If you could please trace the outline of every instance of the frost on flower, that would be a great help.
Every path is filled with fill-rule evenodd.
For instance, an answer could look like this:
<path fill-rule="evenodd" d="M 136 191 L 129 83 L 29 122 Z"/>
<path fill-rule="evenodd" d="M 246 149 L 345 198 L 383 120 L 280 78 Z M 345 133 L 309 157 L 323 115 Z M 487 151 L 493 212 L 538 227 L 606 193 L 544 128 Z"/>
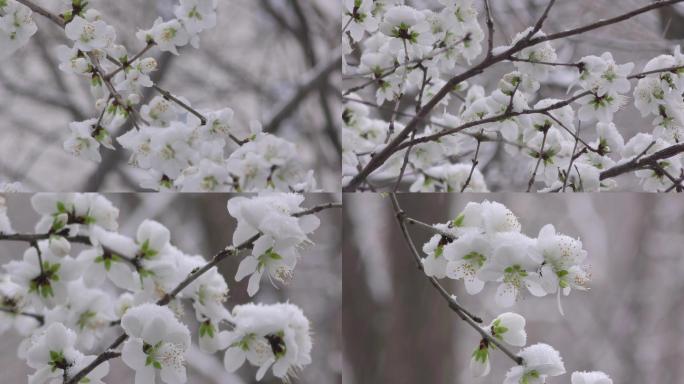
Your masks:
<path fill-rule="evenodd" d="M 13 260 L 3 266 L 11 277 L 12 281 L 22 287 L 27 293 L 31 304 L 40 308 L 46 307 L 50 308 L 60 304 L 65 304 L 68 298 L 67 286 L 68 282 L 78 278 L 80 273 L 77 262 L 69 256 L 61 257 L 54 254 L 48 246 L 48 240 L 44 240 L 37 243 L 37 247 L 31 247 L 26 250 L 21 261 Z"/>
<path fill-rule="evenodd" d="M 265 272 L 270 279 L 283 283 L 287 283 L 292 279 L 295 266 L 299 257 L 299 249 L 312 243 L 307 236 L 319 227 L 320 221 L 315 215 L 305 215 L 298 217 L 292 215 L 304 210 L 300 206 L 304 199 L 304 195 L 277 193 L 262 193 L 253 198 L 237 197 L 228 201 L 228 212 L 238 220 L 237 228 L 233 235 L 233 243 L 236 247 L 251 238 L 258 235 L 251 254 L 243 259 L 239 266 L 236 276 L 237 282 L 249 275 L 248 293 L 252 296 L 258 291 L 261 278 Z"/>
<path fill-rule="evenodd" d="M 523 347 L 526 343 L 525 318 L 518 314 L 509 312 L 507 312 L 498 316 L 491 323 L 487 330 L 493 337 L 513 346 Z"/>
<path fill-rule="evenodd" d="M 525 348 L 519 352 L 519 356 L 523 358 L 524 362 L 522 366 L 515 366 L 508 371 L 504 380 L 503 384 L 540 384 L 545 383 L 547 378 L 564 374 L 566 371 L 560 354 L 553 348 L 547 344 L 539 343 Z"/>
<path fill-rule="evenodd" d="M 36 225 L 36 233 L 58 233 L 65 231 L 73 235 L 79 234 L 88 235 L 91 227 L 96 226 L 109 230 L 116 230 L 118 226 L 117 222 L 119 211 L 109 200 L 99 194 L 89 193 L 82 194 L 64 193 L 39 193 L 32 196 L 31 203 L 34 210 L 42 216 Z"/>
<path fill-rule="evenodd" d="M 116 232 L 119 210 L 108 200 L 97 194 L 62 193 L 58 194 L 35 194 L 31 200 L 33 208 L 40 214 L 36 237 L 45 239 L 30 242 L 21 260 L 14 260 L 2 265 L 6 274 L 0 275 L 0 334 L 12 329 L 24 337 L 17 352 L 35 371 L 28 377 L 31 384 L 62 384 L 87 368 L 98 356 L 85 353 L 101 353 L 120 324 L 127 338 L 121 349 L 121 358 L 126 365 L 135 371 L 135 383 L 155 383 L 157 376 L 165 383 L 178 384 L 187 382 L 185 356 L 191 342 L 190 330 L 179 319 L 185 315 L 184 298 L 192 305 L 197 323 L 197 344 L 204 353 L 225 352 L 225 367 L 233 372 L 246 360 L 259 367 L 259 380 L 271 368 L 274 375 L 286 380 L 310 362 L 311 341 L 309 321 L 298 307 L 291 304 L 262 305 L 250 304 L 229 308 L 224 307 L 230 287 L 216 266 L 205 269 L 207 262 L 202 256 L 185 254 L 170 243 L 170 232 L 163 224 L 145 219 L 138 227 L 134 239 Z M 259 256 L 254 272 L 257 289 L 262 273 L 267 272 L 270 278 L 287 280 L 291 276 L 300 248 L 310 243 L 308 235 L 320 225 L 316 216 L 302 214 L 303 195 L 282 193 L 263 193 L 252 198 L 241 197 L 229 200 L 229 210 L 238 220 L 238 230 L 235 234 L 236 245 L 256 237 L 253 254 Z M 79 383 L 101 384 L 110 366 L 104 362 L 89 371 Z M 163 298 L 166 305 L 152 304 Z M 242 273 L 250 262 L 242 262 Z M 75 259 L 70 255 L 74 250 L 79 252 Z"/>
<path fill-rule="evenodd" d="M 298 370 L 311 363 L 311 354 L 312 344 L 309 321 L 304 315 L 299 307 L 289 303 L 284 303 L 271 305 L 255 304 L 238 305 L 233 309 L 232 317 L 235 327 L 230 333 L 230 345 L 224 356 L 224 365 L 229 372 L 233 372 L 243 365 L 246 359 L 251 365 L 258 367 L 256 379 L 261 380 L 270 367 L 274 376 L 286 380 L 290 377 L 296 375 Z"/>
<path fill-rule="evenodd" d="M 110 265 L 125 262 L 115 257 L 117 255 L 131 260 L 136 270 L 140 284 L 144 285 L 148 278 L 155 282 L 157 289 L 171 289 L 178 280 L 177 267 L 177 257 L 180 252 L 170 244 L 170 234 L 168 229 L 160 223 L 149 219 L 144 221 L 139 225 L 135 239 L 113 232 L 105 231 L 96 227 L 91 235 L 94 241 L 110 251 L 109 260 Z M 102 262 L 107 269 L 107 261 L 103 254 L 102 260 L 95 258 L 95 262 Z"/>
<path fill-rule="evenodd" d="M 38 321 L 32 317 L 19 315 L 19 312 L 31 310 L 29 301 L 26 295 L 25 289 L 20 285 L 13 282 L 8 275 L 0 275 L 0 306 L 7 311 L 0 311 L 0 335 L 13 328 L 21 335 L 27 335 L 39 325 Z"/>
<path fill-rule="evenodd" d="M 153 304 L 143 304 L 128 310 L 122 319 L 121 326 L 129 337 L 122 348 L 122 358 L 125 364 L 135 371 L 135 383 L 153 383 L 158 372 L 162 382 L 170 384 L 178 384 L 187 382 L 185 363 L 185 353 L 190 345 L 190 334 L 188 328 L 177 320 L 170 309 Z"/>
<path fill-rule="evenodd" d="M 76 333 L 59 323 L 53 323 L 33 339 L 26 355 L 28 365 L 37 371 L 29 375 L 28 382 L 32 384 L 39 384 L 48 383 L 52 384 L 61 383 L 63 378 L 69 379 L 82 368 L 94 360 L 96 356 L 86 356 L 75 348 Z M 82 382 L 95 383 L 102 383 L 101 379 L 109 372 L 109 362 L 104 362 L 84 377 Z"/>
<path fill-rule="evenodd" d="M 112 321 L 118 320 L 113 313 L 110 295 L 98 289 L 85 287 L 80 280 L 75 280 L 67 285 L 67 295 L 68 299 L 65 305 L 54 308 L 48 311 L 45 316 L 46 323 L 60 323 L 77 332 L 77 348 L 85 350 L 93 350 L 108 333 Z"/>
<path fill-rule="evenodd" d="M 591 372 L 573 372 L 571 378 L 571 384 L 613 384 L 613 382 L 608 375 L 603 372 L 597 371 Z"/>
<path fill-rule="evenodd" d="M 521 315 L 514 313 L 508 312 L 500 315 L 491 322 L 491 324 L 484 329 L 490 336 L 507 344 L 514 346 L 523 347 L 526 343 L 527 337 L 525 329 L 525 319 Z M 470 364 L 470 370 L 474 377 L 479 377 L 486 376 L 490 370 L 490 366 L 489 351 L 496 348 L 488 339 L 483 338 L 478 346 L 473 353 Z"/>

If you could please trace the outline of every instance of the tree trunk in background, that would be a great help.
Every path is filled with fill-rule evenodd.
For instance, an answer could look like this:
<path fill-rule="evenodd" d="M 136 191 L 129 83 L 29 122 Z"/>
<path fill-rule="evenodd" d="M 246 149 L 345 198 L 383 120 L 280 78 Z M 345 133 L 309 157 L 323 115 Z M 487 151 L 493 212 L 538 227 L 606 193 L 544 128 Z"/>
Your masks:
<path fill-rule="evenodd" d="M 456 376 L 454 372 L 454 352 L 452 332 L 452 324 L 459 320 L 448 308 L 443 299 L 434 289 L 417 268 L 394 217 L 389 200 L 385 198 L 389 236 L 386 238 L 394 295 L 387 316 L 384 359 L 380 366 L 381 373 L 379 383 L 453 383 Z M 448 202 L 437 197 L 420 199 L 400 196 L 402 207 L 409 215 L 430 222 L 443 216 L 448 209 Z M 409 228 L 419 249 L 428 238 L 426 233 L 416 228 Z"/>
<path fill-rule="evenodd" d="M 671 40 L 679 40 L 684 38 L 684 15 L 675 10 L 672 6 L 660 8 L 658 11 L 661 21 L 661 27 L 664 33 L 664 37 Z"/>
<path fill-rule="evenodd" d="M 377 371 L 379 352 L 384 342 L 380 333 L 382 324 L 377 314 L 382 313 L 378 309 L 379 304 L 374 301 L 367 283 L 365 267 L 359 256 L 359 250 L 355 241 L 353 241 L 352 223 L 348 216 L 349 212 L 345 208 L 343 228 L 344 233 L 342 270 L 343 276 L 343 310 L 342 317 L 343 349 L 347 365 L 343 375 L 344 384 L 378 383 Z"/>

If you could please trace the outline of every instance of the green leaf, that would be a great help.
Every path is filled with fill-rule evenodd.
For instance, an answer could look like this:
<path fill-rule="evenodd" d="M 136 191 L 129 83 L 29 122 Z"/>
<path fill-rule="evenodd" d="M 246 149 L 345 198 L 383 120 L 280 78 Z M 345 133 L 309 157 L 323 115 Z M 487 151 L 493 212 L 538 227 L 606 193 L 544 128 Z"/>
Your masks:
<path fill-rule="evenodd" d="M 150 248 L 149 239 L 147 239 L 141 246 L 141 251 L 143 258 L 148 259 L 152 258 L 158 254 L 158 251 L 155 250 Z"/>
<path fill-rule="evenodd" d="M 461 227 L 463 224 L 465 217 L 466 216 L 462 213 L 461 213 L 452 221 L 452 225 L 456 227 Z"/>
<path fill-rule="evenodd" d="M 482 267 L 485 263 L 487 258 L 483 255 L 479 253 L 475 252 L 471 252 L 463 256 L 463 259 L 466 260 L 474 262 L 480 267 Z"/>
<path fill-rule="evenodd" d="M 200 337 L 205 337 L 206 334 L 209 338 L 213 338 L 215 333 L 215 327 L 208 321 L 204 322 L 200 325 L 199 333 L 200 331 Z"/>
<path fill-rule="evenodd" d="M 79 316 L 77 323 L 77 324 L 82 331 L 88 324 L 96 315 L 96 313 L 92 311 L 87 311 L 83 313 Z"/>

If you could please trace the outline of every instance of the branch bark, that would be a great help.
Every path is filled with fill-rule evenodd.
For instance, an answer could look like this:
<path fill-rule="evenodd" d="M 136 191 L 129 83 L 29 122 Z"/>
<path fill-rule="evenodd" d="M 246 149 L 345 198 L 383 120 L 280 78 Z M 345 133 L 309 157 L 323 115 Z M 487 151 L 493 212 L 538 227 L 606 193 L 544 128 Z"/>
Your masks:
<path fill-rule="evenodd" d="M 497 55 L 486 56 L 480 63 L 449 79 L 446 83 L 393 140 L 380 151 L 376 153 L 361 171 L 350 180 L 343 190 L 347 192 L 351 192 L 359 188 L 369 175 L 387 161 L 395 152 L 399 150 L 413 130 L 417 129 L 419 121 L 427 117 L 443 98 L 447 96 L 456 85 L 462 82 L 482 73 L 487 69 L 497 63 L 510 59 L 512 55 L 524 49 L 546 41 L 550 41 L 580 34 L 626 20 L 646 12 L 662 7 L 682 2 L 683 0 L 677 0 L 659 1 L 609 19 L 601 20 L 585 26 L 553 34 L 533 38 L 534 32 L 539 31 L 554 2 L 551 0 L 530 34 L 511 47 Z"/>
<path fill-rule="evenodd" d="M 406 214 L 402 209 L 395 193 L 391 193 L 390 196 L 397 220 L 403 235 L 420 271 L 431 283 L 440 294 L 447 302 L 448 306 L 465 322 L 481 335 L 481 337 L 498 348 L 518 365 L 522 365 L 524 362 L 522 358 L 511 351 L 504 345 L 495 338 L 488 334 L 478 323 L 482 323 L 482 320 L 461 306 L 454 295 L 449 294 L 447 290 L 433 277 L 428 276 L 423 273 L 422 267 L 421 258 L 406 226 Z"/>

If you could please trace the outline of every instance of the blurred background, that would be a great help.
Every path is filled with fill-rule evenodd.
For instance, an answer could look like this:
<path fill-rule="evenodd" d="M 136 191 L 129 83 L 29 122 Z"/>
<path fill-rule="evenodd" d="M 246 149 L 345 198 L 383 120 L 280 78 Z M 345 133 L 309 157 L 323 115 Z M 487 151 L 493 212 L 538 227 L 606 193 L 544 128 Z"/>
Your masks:
<path fill-rule="evenodd" d="M 671 54 L 674 48 L 684 42 L 684 5 L 680 4 L 642 14 L 623 22 L 571 37 L 551 42 L 558 55 L 558 62 L 575 62 L 584 56 L 611 52 L 617 63 L 635 62 L 634 72 L 640 72 L 649 60 L 661 54 Z M 556 2 L 544 24 L 543 31 L 548 34 L 578 27 L 603 19 L 614 17 L 649 4 L 652 0 L 574 0 Z M 500 143 L 484 143 L 480 149 L 478 168 L 482 171 L 490 191 L 526 191 L 531 172 L 526 162 L 512 161 Z M 495 27 L 494 46 L 508 45 L 514 36 L 535 23 L 548 4 L 548 0 L 520 0 L 490 1 Z M 643 118 L 633 105 L 633 100 L 630 90 L 627 104 L 616 116 L 614 122 L 627 141 L 639 132 L 652 132 L 652 117 Z M 575 69 L 557 68 L 542 85 L 537 100 L 532 100 L 530 105 L 543 98 L 568 99 L 567 87 L 576 73 Z M 467 83 L 482 85 L 488 93 L 495 89 L 502 76 L 514 70 L 510 61 L 495 65 Z M 444 8 L 438 0 L 406 0 L 406 4 L 422 9 L 438 10 Z M 633 176 L 624 175 L 617 178 L 620 190 L 628 191 L 641 190 Z M 403 98 L 398 111 L 414 115 L 416 91 Z M 382 110 L 371 108 L 374 117 L 380 117 L 388 121 L 392 112 L 391 104 L 386 104 Z M 597 138 L 593 123 L 591 126 L 582 126 L 581 137 L 588 142 Z M 478 10 L 480 24 L 486 35 L 485 15 L 482 1 L 473 1 Z M 370 86 L 360 93 L 365 100 L 375 102 L 376 87 Z M 355 79 L 345 80 L 342 86 L 347 89 L 367 81 Z M 452 97 L 448 111 L 455 112 L 462 102 L 456 97 Z M 376 184 L 381 187 L 394 185 L 394 181 L 378 178 Z M 470 164 L 472 152 L 457 161 Z M 403 189 L 407 189 L 414 178 L 409 175 L 403 184 Z M 358 56 L 351 56 L 347 62 L 358 63 Z M 404 123 L 409 122 L 409 118 L 402 117 L 396 120 Z M 443 109 L 439 108 L 431 116 L 438 116 Z M 486 37 L 482 44 L 486 51 Z M 636 82 L 632 81 L 632 91 Z"/>
<path fill-rule="evenodd" d="M 341 278 L 340 237 L 341 209 L 328 209 L 317 214 L 322 225 L 310 236 L 315 245 L 302 251 L 302 256 L 296 268 L 294 278 L 289 285 L 277 289 L 263 279 L 260 290 L 251 301 L 247 294 L 247 278 L 237 283 L 234 278 L 240 259 L 226 259 L 219 266 L 219 270 L 225 277 L 230 289 L 227 308 L 252 301 L 270 303 L 289 301 L 301 307 L 311 322 L 314 346 L 312 352 L 313 362 L 292 379 L 292 383 L 319 383 L 324 384 L 341 383 L 342 367 L 341 323 Z M 147 218 L 156 220 L 168 227 L 171 233 L 171 242 L 186 253 L 203 255 L 207 259 L 231 243 L 236 221 L 227 213 L 226 204 L 231 194 L 162 194 L 105 194 L 120 210 L 119 221 L 120 233 L 134 237 L 139 224 Z M 256 368 L 246 363 L 234 376 L 223 369 L 223 354 L 210 355 L 200 352 L 196 344 L 198 327 L 192 308 L 188 306 L 183 320 L 193 333 L 193 346 L 186 355 L 189 384 L 238 384 L 255 383 Z M 23 383 L 32 370 L 15 355 L 21 338 L 13 331 L 0 335 L 0 370 L 2 383 Z M 6 195 L 9 214 L 16 232 L 34 233 L 33 227 L 39 217 L 31 208 L 29 194 Z M 106 379 L 107 383 L 133 383 L 134 373 L 118 359 L 110 360 L 110 372 Z M 11 260 L 21 259 L 27 246 L 23 243 L 1 241 L 0 246 L 0 266 Z M 308 194 L 302 206 L 310 207 L 314 205 L 341 200 L 337 194 Z M 273 384 L 282 382 L 268 373 L 262 383 Z"/>
<path fill-rule="evenodd" d="M 603 370 L 617 383 L 677 383 L 684 374 L 684 284 L 681 277 L 684 272 L 684 201 L 674 196 L 641 194 L 583 194 L 567 195 L 495 194 L 453 194 L 398 195 L 401 205 L 408 216 L 429 223 L 445 222 L 456 217 L 469 201 L 481 202 L 486 199 L 504 204 L 518 216 L 525 234 L 536 237 L 541 226 L 551 222 L 557 231 L 580 239 L 588 253 L 587 263 L 592 265 L 593 279 L 588 292 L 574 291 L 563 299 L 565 318 L 558 313 L 555 296 L 523 299 L 507 310 L 497 308 L 493 301 L 496 286 L 487 285 L 479 295 L 471 296 L 466 293 L 462 282 L 442 280 L 443 285 L 457 296 L 463 305 L 489 323 L 493 317 L 508 310 L 519 313 L 527 319 L 528 344 L 547 342 L 560 352 L 568 372 L 583 370 Z M 455 314 L 417 268 L 395 219 L 390 198 L 372 194 L 345 194 L 343 260 L 343 297 L 344 384 L 385 383 L 407 384 L 420 383 L 501 383 L 512 362 L 498 350 L 491 353 L 492 371 L 486 378 L 473 379 L 468 367 L 471 356 L 479 341 L 476 333 Z M 409 226 L 419 249 L 432 235 L 418 227 Z M 548 383 L 569 383 L 570 376 L 549 378 Z"/>
<path fill-rule="evenodd" d="M 161 68 L 152 77 L 164 88 L 187 99 L 198 109 L 216 109 L 231 107 L 235 112 L 236 124 L 246 125 L 253 120 L 259 121 L 277 135 L 297 144 L 301 161 L 307 169 L 313 169 L 320 188 L 325 191 L 337 192 L 340 183 L 339 100 L 341 53 L 340 49 L 341 2 L 325 0 L 233 0 L 219 2 L 217 27 L 201 34 L 201 49 L 183 47 L 178 57 L 151 49 Z M 59 71 L 55 46 L 68 43 L 63 31 L 42 17 L 34 15 L 39 30 L 27 45 L 3 62 L 0 71 L 0 182 L 22 182 L 27 189 L 38 191 L 134 191 L 140 189 L 127 162 L 130 152 L 102 150 L 103 160 L 100 164 L 76 158 L 63 151 L 62 144 L 68 133 L 68 123 L 97 117 L 86 79 Z M 136 30 L 149 28 L 157 17 L 172 18 L 177 0 L 135 0 L 115 1 L 91 0 L 90 6 L 101 11 L 105 20 L 117 29 L 117 41 L 134 53 L 144 46 L 135 36 Z M 52 0 L 34 0 L 49 9 L 58 3 Z"/>

